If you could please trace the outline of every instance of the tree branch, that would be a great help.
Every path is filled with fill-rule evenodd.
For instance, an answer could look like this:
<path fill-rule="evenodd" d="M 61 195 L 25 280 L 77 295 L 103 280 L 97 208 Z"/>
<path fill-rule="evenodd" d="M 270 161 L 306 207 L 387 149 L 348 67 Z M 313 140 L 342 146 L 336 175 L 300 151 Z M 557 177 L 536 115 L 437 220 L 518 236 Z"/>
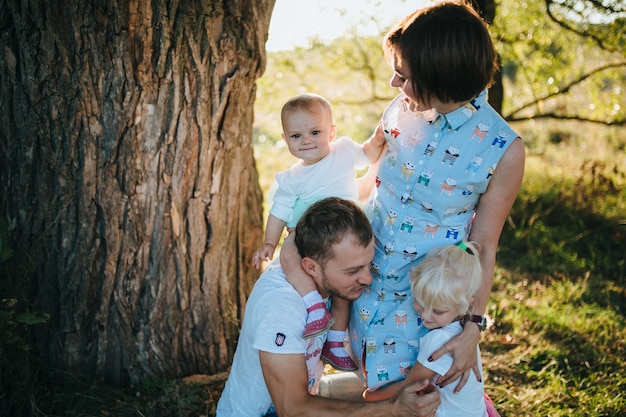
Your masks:
<path fill-rule="evenodd" d="M 570 120 L 599 124 L 609 126 L 626 126 L 626 120 L 605 120 L 593 119 L 585 117 L 574 115 L 563 115 L 555 113 L 550 112 L 548 113 L 544 113 L 536 114 L 528 116 L 520 117 L 515 117 L 509 116 L 505 118 L 509 122 L 515 122 L 532 120 L 543 119 Z"/>
<path fill-rule="evenodd" d="M 568 84 L 560 87 L 558 91 L 544 96 L 535 98 L 534 100 L 519 107 L 511 111 L 505 118 L 508 120 L 514 120 L 514 115 L 527 108 L 537 104 L 542 101 L 561 95 L 568 93 L 571 88 L 581 83 L 588 78 L 598 73 L 611 69 L 623 67 L 626 67 L 626 62 L 620 62 L 603 65 L 605 66 L 596 68 L 580 76 Z"/>
<path fill-rule="evenodd" d="M 556 5 L 564 7 L 570 10 L 571 12 L 576 13 L 576 11 L 571 7 L 565 4 L 560 4 L 552 0 L 545 0 L 546 12 L 551 20 L 566 30 L 570 31 L 583 38 L 591 38 L 601 49 L 613 52 L 619 52 L 623 54 L 624 50 L 615 50 L 615 48 L 606 44 L 604 39 L 588 30 L 580 30 L 568 24 L 566 20 L 561 20 L 552 13 L 551 6 L 556 4 Z M 615 8 L 606 6 L 599 2 L 591 0 L 590 1 L 596 9 L 603 10 L 609 14 L 616 14 L 623 13 L 623 10 L 619 10 L 616 6 Z"/>

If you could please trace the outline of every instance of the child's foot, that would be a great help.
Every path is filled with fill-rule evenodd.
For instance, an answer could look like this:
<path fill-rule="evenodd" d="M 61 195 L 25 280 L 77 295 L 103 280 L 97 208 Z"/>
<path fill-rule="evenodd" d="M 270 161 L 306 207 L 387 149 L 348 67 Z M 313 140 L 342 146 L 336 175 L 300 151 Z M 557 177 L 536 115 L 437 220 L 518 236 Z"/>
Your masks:
<path fill-rule="evenodd" d="M 341 371 L 355 371 L 359 368 L 357 366 L 347 353 L 344 348 L 343 342 L 336 342 L 326 341 L 323 347 L 321 355 L 322 361 L 330 365 L 334 368 Z"/>
<path fill-rule="evenodd" d="M 336 322 L 332 315 L 327 309 L 325 303 L 321 302 L 313 305 L 307 309 L 308 313 L 309 313 L 304 333 L 304 339 L 312 338 L 329 330 L 331 326 Z"/>

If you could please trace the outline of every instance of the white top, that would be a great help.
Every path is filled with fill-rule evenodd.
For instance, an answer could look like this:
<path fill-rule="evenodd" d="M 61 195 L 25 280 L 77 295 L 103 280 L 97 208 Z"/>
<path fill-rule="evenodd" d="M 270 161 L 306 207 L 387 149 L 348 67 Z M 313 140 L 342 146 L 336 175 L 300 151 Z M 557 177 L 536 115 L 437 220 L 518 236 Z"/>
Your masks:
<path fill-rule="evenodd" d="M 487 417 L 484 395 L 484 383 L 477 381 L 473 371 L 466 384 L 458 394 L 454 393 L 456 382 L 439 389 L 441 402 L 436 413 L 436 417 Z M 432 363 L 427 361 L 430 356 L 454 336 L 462 332 L 462 327 L 458 321 L 438 329 L 430 330 L 425 336 L 420 339 L 420 346 L 417 361 L 424 366 L 437 374 L 433 379 L 445 374 L 450 368 L 453 362 L 453 357 L 448 353 Z M 479 368 L 482 376 L 482 368 L 480 352 L 477 346 L 477 356 Z"/>
<path fill-rule="evenodd" d="M 321 350 L 328 333 L 307 340 L 303 338 L 307 315 L 307 311 L 302 299 L 292 285 L 287 282 L 279 260 L 275 259 L 267 267 L 255 285 L 247 302 L 242 326 L 230 374 L 217 406 L 217 417 L 260 417 L 265 415 L 272 406 L 272 401 L 263 377 L 259 356 L 259 351 L 269 352 L 277 354 L 302 354 L 307 365 L 309 376 L 309 392 L 314 395 L 323 372 L 324 366 L 320 359 Z"/>
<path fill-rule="evenodd" d="M 355 169 L 362 169 L 369 165 L 369 161 L 361 145 L 346 137 L 342 137 L 330 143 L 330 149 L 329 154 L 317 163 L 310 165 L 303 165 L 301 160 L 287 170 L 276 174 L 276 180 L 278 187 L 273 197 L 273 204 L 270 210 L 271 215 L 286 222 L 288 227 L 294 227 L 306 209 L 315 202 L 327 197 L 338 197 L 351 200 L 358 201 L 358 190 Z"/>

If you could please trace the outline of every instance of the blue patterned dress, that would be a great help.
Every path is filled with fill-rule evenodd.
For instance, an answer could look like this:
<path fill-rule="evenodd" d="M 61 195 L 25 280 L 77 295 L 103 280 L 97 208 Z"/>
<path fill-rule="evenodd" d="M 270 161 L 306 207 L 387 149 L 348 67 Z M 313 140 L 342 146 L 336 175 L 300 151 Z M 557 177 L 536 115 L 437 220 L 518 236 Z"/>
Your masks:
<path fill-rule="evenodd" d="M 485 192 L 498 162 L 517 135 L 488 103 L 486 90 L 468 104 L 446 115 L 417 113 L 409 111 L 405 95 L 401 94 L 394 99 L 383 114 L 383 126 L 389 147 L 380 165 L 375 188 L 366 209 L 376 235 L 376 251 L 372 266 L 373 284 L 352 306 L 350 325 L 350 336 L 353 353 L 365 366 L 368 387 L 374 388 L 404 378 L 416 359 L 419 346 L 419 339 L 426 331 L 413 307 L 409 278 L 410 272 L 433 247 L 457 243 L 468 237 L 472 218 L 481 195 Z"/>

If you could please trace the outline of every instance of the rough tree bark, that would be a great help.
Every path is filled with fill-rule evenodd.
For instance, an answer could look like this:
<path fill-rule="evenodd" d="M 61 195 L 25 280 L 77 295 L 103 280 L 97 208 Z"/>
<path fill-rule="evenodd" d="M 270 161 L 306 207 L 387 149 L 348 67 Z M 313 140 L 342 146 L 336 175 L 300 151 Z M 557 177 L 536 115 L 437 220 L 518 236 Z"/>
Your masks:
<path fill-rule="evenodd" d="M 10 242 L 15 254 L 7 265 L 14 283 L 26 280 L 35 309 L 53 315 L 37 341 L 51 365 L 93 375 L 119 386 L 155 376 L 170 377 L 222 371 L 229 366 L 243 307 L 257 273 L 250 265 L 252 251 L 260 242 L 262 231 L 262 199 L 252 152 L 252 130 L 255 81 L 264 71 L 267 33 L 274 0 L 122 0 L 96 1 L 0 0 L 0 211 L 10 230 Z"/>

